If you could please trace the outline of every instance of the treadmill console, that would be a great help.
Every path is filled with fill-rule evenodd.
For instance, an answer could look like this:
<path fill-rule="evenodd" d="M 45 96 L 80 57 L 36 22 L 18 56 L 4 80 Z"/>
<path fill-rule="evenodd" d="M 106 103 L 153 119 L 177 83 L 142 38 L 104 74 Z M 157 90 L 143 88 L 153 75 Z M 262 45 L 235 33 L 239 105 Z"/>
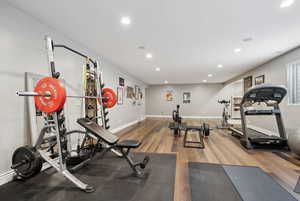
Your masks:
<path fill-rule="evenodd" d="M 280 103 L 283 99 L 287 93 L 287 89 L 284 86 L 280 85 L 260 85 L 262 86 L 257 86 L 252 88 L 247 91 L 243 97 L 241 104 L 242 102 L 242 104 L 246 102 L 261 102 L 274 101 L 278 103 Z"/>

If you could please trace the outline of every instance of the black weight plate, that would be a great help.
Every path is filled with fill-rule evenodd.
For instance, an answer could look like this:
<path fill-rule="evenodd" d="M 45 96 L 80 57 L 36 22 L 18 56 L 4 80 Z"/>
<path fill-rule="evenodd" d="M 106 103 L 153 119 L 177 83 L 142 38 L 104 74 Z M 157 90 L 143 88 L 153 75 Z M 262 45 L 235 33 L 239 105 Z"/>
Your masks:
<path fill-rule="evenodd" d="M 177 117 L 176 119 L 177 115 L 177 111 L 175 109 L 172 113 L 172 118 L 176 123 L 177 121 Z"/>
<path fill-rule="evenodd" d="M 203 135 L 205 136 L 209 136 L 210 135 L 210 131 L 209 124 L 205 123 L 203 123 Z"/>
<path fill-rule="evenodd" d="M 35 168 L 36 167 L 34 172 L 36 172 L 32 175 L 34 175 L 38 174 L 41 170 L 43 166 L 43 162 L 44 162 L 42 158 L 39 156 L 36 158 L 35 164 Z"/>
<path fill-rule="evenodd" d="M 25 160 L 28 162 L 15 168 L 15 170 L 18 176 L 22 177 L 24 179 L 30 178 L 31 177 L 38 173 L 41 170 L 43 162 L 39 155 L 35 150 L 35 149 L 29 146 L 25 146 L 17 148 L 13 154 L 12 160 L 12 164 L 17 164 Z"/>

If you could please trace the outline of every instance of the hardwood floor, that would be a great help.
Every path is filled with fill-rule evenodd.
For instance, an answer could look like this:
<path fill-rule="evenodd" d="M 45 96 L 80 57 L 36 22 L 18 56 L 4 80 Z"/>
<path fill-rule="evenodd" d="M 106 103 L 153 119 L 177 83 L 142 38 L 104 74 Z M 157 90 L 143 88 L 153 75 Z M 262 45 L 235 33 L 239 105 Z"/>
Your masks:
<path fill-rule="evenodd" d="M 238 140 L 231 136 L 231 132 L 226 130 L 216 129 L 213 130 L 208 138 L 204 139 L 205 145 L 205 149 L 185 148 L 183 146 L 183 137 L 178 138 L 174 138 L 173 134 L 168 127 L 169 119 L 150 118 L 120 133 L 121 138 L 128 139 L 135 139 L 140 140 L 144 143 L 135 151 L 141 152 L 172 153 L 177 154 L 176 180 L 175 184 L 174 201 L 190 201 L 190 190 L 188 178 L 188 171 L 187 164 L 189 161 L 196 162 L 202 162 L 233 165 L 252 166 L 260 167 L 269 174 L 280 184 L 300 200 L 300 196 L 292 191 L 297 182 L 300 171 L 300 162 L 293 158 L 289 154 L 283 153 L 277 153 L 258 151 L 250 151 L 241 147 Z M 192 120 L 183 120 L 192 125 L 199 125 L 200 122 L 208 122 L 211 127 L 215 127 L 217 122 L 216 120 Z M 196 132 L 192 138 L 197 138 Z"/>

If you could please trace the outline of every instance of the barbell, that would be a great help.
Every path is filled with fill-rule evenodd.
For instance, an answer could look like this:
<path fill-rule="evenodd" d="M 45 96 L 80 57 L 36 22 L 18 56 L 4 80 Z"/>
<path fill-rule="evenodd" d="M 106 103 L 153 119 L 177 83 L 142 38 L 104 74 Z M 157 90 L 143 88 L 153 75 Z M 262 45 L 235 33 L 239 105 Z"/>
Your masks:
<path fill-rule="evenodd" d="M 109 88 L 104 88 L 102 91 L 102 96 L 83 96 L 67 95 L 66 89 L 60 80 L 55 78 L 49 77 L 45 77 L 38 81 L 35 87 L 34 92 L 26 92 L 18 91 L 15 93 L 19 96 L 30 96 L 34 97 L 36 107 L 41 111 L 47 113 L 57 112 L 62 109 L 64 105 L 67 98 L 78 98 L 93 99 L 97 99 L 99 103 L 104 105 L 105 107 L 110 108 L 114 107 L 117 101 L 117 96 L 113 90 Z"/>

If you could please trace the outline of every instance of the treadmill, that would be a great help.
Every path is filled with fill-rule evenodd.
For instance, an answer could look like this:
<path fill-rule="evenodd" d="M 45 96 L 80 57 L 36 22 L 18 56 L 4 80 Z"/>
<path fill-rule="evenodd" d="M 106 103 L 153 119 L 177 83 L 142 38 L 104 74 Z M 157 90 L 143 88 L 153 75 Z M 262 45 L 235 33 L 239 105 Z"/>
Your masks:
<path fill-rule="evenodd" d="M 233 136 L 240 138 L 240 142 L 245 148 L 250 149 L 260 148 L 267 149 L 288 149 L 287 140 L 286 134 L 279 106 L 279 104 L 283 99 L 287 93 L 287 89 L 283 86 L 279 85 L 262 85 L 251 88 L 244 95 L 242 99 L 240 107 L 241 119 L 241 128 L 237 128 L 231 127 L 230 129 L 232 132 Z M 268 135 L 264 133 L 253 128 L 247 127 L 246 116 L 251 116 L 275 115 L 279 134 L 279 136 L 272 135 Z M 271 108 L 272 109 L 257 109 L 247 110 L 247 108 L 252 106 L 256 103 L 262 103 Z"/>

